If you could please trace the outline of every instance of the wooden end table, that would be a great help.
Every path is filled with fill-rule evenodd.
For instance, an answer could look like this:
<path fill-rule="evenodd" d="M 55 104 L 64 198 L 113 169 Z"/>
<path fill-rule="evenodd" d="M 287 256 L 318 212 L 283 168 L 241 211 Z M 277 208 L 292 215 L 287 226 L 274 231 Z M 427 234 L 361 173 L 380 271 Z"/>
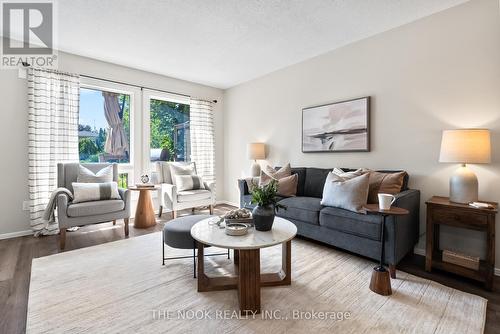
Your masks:
<path fill-rule="evenodd" d="M 378 266 L 374 267 L 372 274 L 369 288 L 374 292 L 381 295 L 386 296 L 392 294 L 390 279 L 390 274 L 384 266 L 384 257 L 385 235 L 385 229 L 386 217 L 391 216 L 404 215 L 409 214 L 409 210 L 401 208 L 392 206 L 389 210 L 381 210 L 378 204 L 369 204 L 365 206 L 366 211 L 370 214 L 377 214 L 381 216 L 381 234 L 380 238 L 381 242 L 381 250 L 380 261 Z"/>
<path fill-rule="evenodd" d="M 240 236 L 232 236 L 226 235 L 224 230 L 215 225 L 208 223 L 215 218 L 206 219 L 194 225 L 191 230 L 191 235 L 198 243 L 198 292 L 214 291 L 234 289 L 238 291 L 240 310 L 241 314 L 260 313 L 261 307 L 260 289 L 267 286 L 291 285 L 291 241 L 297 233 L 296 225 L 285 219 L 276 217 L 271 231 L 256 231 L 252 226 L 246 235 Z M 204 270 L 204 244 L 234 250 L 234 262 L 236 275 L 230 276 L 209 277 Z M 275 273 L 260 273 L 260 248 L 282 244 L 282 269 Z"/>
<path fill-rule="evenodd" d="M 426 262 L 425 269 L 429 272 L 434 268 L 447 271 L 479 281 L 484 283 L 485 288 L 489 290 L 493 290 L 493 285 L 495 258 L 495 217 L 498 211 L 498 203 L 494 202 L 484 202 L 492 205 L 491 209 L 486 208 L 482 209 L 472 207 L 466 204 L 462 204 L 450 202 L 448 197 L 434 196 L 426 202 L 427 208 L 426 237 Z M 479 262 L 479 270 L 475 270 L 467 268 L 454 264 L 442 261 L 442 252 L 439 246 L 440 225 L 444 225 L 486 232 L 486 259 Z"/>
<path fill-rule="evenodd" d="M 139 191 L 139 197 L 136 209 L 134 221 L 134 228 L 148 228 L 156 225 L 156 219 L 155 215 L 151 196 L 150 191 L 154 191 L 160 188 L 158 186 L 148 187 L 135 186 L 131 186 L 127 188 L 132 191 Z"/>

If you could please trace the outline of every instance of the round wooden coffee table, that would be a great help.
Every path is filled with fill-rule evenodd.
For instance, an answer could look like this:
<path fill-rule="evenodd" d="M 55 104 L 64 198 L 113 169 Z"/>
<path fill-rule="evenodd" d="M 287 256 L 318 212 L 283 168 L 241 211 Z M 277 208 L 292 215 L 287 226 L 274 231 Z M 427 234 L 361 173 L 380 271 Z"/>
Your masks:
<path fill-rule="evenodd" d="M 378 294 L 386 296 L 392 294 L 390 278 L 389 272 L 388 272 L 383 263 L 384 257 L 385 233 L 385 228 L 386 218 L 389 216 L 405 215 L 410 213 L 407 209 L 391 206 L 390 210 L 383 210 L 379 208 L 379 204 L 368 204 L 364 206 L 368 214 L 377 214 L 382 217 L 381 226 L 381 252 L 379 265 L 374 268 L 373 270 L 369 288 L 374 292 Z"/>
<path fill-rule="evenodd" d="M 156 219 L 155 215 L 151 196 L 149 192 L 160 188 L 157 186 L 151 187 L 131 186 L 127 188 L 132 191 L 139 191 L 139 197 L 136 209 L 134 221 L 134 228 L 147 228 L 156 225 Z"/>
<path fill-rule="evenodd" d="M 296 226 L 288 220 L 276 217 L 271 231 L 256 231 L 252 226 L 246 235 L 240 236 L 232 236 L 226 235 L 224 229 L 210 223 L 218 220 L 218 218 L 210 218 L 199 222 L 192 227 L 191 234 L 198 244 L 198 292 L 237 289 L 241 314 L 253 313 L 260 313 L 261 309 L 260 294 L 260 287 L 287 285 L 291 285 L 291 241 L 295 236 L 297 232 Z M 234 253 L 235 276 L 208 277 L 204 270 L 204 244 L 222 248 L 233 249 Z M 282 269 L 275 273 L 260 273 L 260 248 L 282 244 Z"/>

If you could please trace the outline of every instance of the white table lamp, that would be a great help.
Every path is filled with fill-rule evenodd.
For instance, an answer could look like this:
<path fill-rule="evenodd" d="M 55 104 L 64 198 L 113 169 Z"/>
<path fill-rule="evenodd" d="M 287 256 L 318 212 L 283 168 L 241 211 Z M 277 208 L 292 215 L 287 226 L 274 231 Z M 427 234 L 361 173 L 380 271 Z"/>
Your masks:
<path fill-rule="evenodd" d="M 254 163 L 252 164 L 250 172 L 252 177 L 260 176 L 261 168 L 257 160 L 261 160 L 265 159 L 265 144 L 263 143 L 251 143 L 247 145 L 247 153 L 248 159 L 254 160 Z"/>
<path fill-rule="evenodd" d="M 443 130 L 439 162 L 448 163 L 458 163 L 462 164 L 450 178 L 450 201 L 458 203 L 470 203 L 478 200 L 478 181 L 474 172 L 465 165 L 468 163 L 490 163 L 491 159 L 490 131 L 486 129 L 459 129 L 455 130 Z"/>

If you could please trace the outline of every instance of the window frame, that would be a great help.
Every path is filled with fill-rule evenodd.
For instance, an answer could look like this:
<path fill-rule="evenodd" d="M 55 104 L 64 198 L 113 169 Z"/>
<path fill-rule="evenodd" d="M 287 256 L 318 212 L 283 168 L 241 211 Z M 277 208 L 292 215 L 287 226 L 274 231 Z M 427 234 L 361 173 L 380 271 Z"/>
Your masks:
<path fill-rule="evenodd" d="M 119 173 L 129 173 L 128 178 L 129 186 L 135 184 L 136 174 L 140 174 L 139 172 L 135 173 L 135 168 L 138 164 L 137 145 L 137 117 L 140 112 L 137 112 L 138 103 L 140 98 L 140 89 L 131 86 L 109 82 L 103 80 L 81 77 L 80 88 L 111 92 L 121 94 L 125 94 L 130 96 L 130 117 L 129 121 L 130 137 L 129 147 L 130 151 L 129 159 L 129 163 L 117 163 L 118 167 Z"/>
<path fill-rule="evenodd" d="M 142 164 L 143 166 L 143 170 L 148 171 L 155 171 L 155 168 L 150 160 L 150 154 L 151 156 L 150 147 L 150 138 L 151 134 L 150 113 L 151 113 L 150 106 L 150 100 L 152 99 L 170 102 L 190 105 L 190 97 L 146 89 L 143 89 L 142 94 L 142 99 L 143 103 L 142 107 L 143 115 L 143 124 L 145 125 L 143 128 L 143 148 L 142 146 L 143 158 Z"/>

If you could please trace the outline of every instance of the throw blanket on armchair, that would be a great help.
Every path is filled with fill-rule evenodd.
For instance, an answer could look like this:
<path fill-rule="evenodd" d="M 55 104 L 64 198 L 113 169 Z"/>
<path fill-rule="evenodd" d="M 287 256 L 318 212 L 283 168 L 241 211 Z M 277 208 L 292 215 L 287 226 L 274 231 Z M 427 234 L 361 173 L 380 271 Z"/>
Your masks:
<path fill-rule="evenodd" d="M 73 194 L 66 188 L 61 187 L 56 189 L 51 193 L 49 201 L 45 209 L 42 219 L 40 223 L 44 225 L 43 228 L 37 229 L 35 233 L 34 232 L 35 237 L 38 237 L 43 229 L 49 232 L 45 234 L 57 234 L 59 231 L 58 223 L 56 222 L 55 211 L 57 202 L 57 198 L 59 194 L 64 194 L 69 197 L 69 199 L 73 200 Z"/>

